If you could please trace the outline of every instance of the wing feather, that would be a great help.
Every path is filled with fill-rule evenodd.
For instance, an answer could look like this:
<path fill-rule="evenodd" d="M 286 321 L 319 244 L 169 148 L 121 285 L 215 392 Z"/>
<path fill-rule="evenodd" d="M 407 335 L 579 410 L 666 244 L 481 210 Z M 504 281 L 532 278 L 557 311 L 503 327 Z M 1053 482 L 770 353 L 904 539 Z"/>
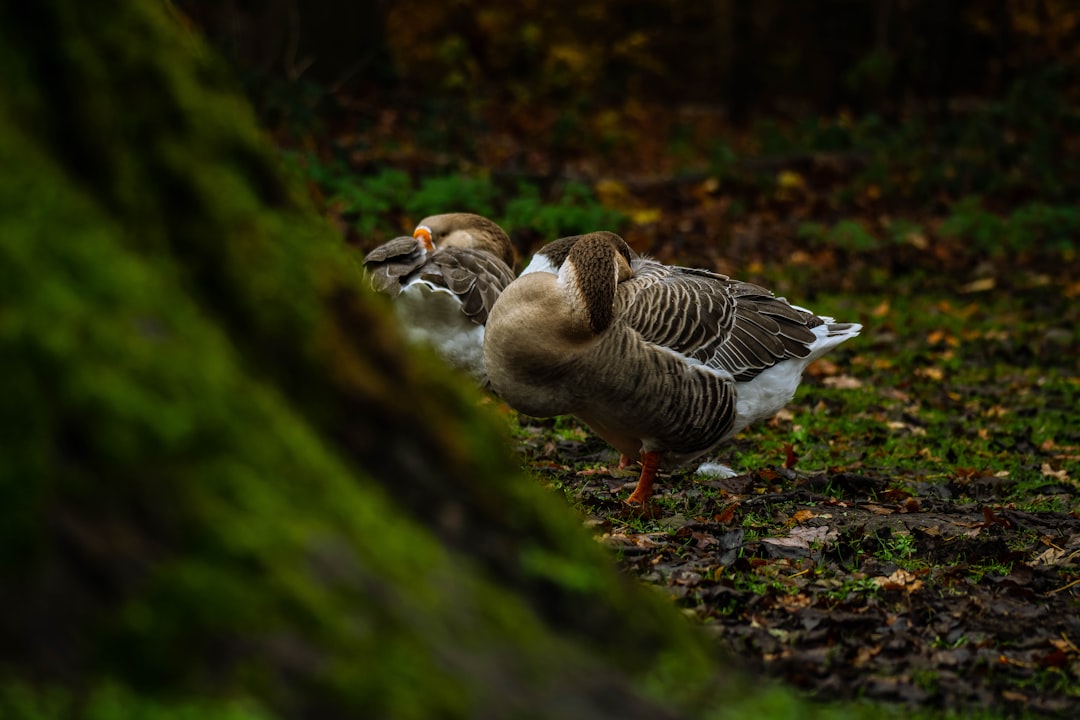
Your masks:
<path fill-rule="evenodd" d="M 641 335 L 645 340 L 712 367 L 726 371 L 740 381 L 750 380 L 764 370 L 786 359 L 806 357 L 817 336 L 810 330 L 823 322 L 817 315 L 793 306 L 762 287 L 705 270 L 663 265 L 646 259 L 635 261 L 635 275 L 620 285 L 617 311 L 624 322 Z"/>

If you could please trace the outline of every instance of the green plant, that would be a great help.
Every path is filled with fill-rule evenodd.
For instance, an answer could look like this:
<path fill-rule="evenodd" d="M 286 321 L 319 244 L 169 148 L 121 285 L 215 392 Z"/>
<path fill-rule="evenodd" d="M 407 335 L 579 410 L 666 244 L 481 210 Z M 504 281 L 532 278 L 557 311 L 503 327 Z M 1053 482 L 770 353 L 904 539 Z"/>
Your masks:
<path fill-rule="evenodd" d="M 951 641 L 937 635 L 930 644 L 931 647 L 941 649 L 955 649 L 966 645 L 970 640 L 966 635 L 961 635 Z"/>
<path fill-rule="evenodd" d="M 856 220 L 842 220 L 829 229 L 817 222 L 808 222 L 800 225 L 798 231 L 798 237 L 809 240 L 812 245 L 835 248 L 841 250 L 852 252 L 864 252 L 876 250 L 881 246 L 878 239 L 864 227 L 862 223 Z"/>
<path fill-rule="evenodd" d="M 771 525 L 771 520 L 766 514 L 752 511 L 745 514 L 742 519 L 741 524 L 745 531 L 744 540 L 756 539 L 760 535 L 761 529 Z"/>
<path fill-rule="evenodd" d="M 970 574 L 974 582 L 980 582 L 987 575 L 991 575 L 1005 576 L 1011 573 L 1013 564 L 1012 562 L 1006 562 L 990 559 L 980 562 L 970 564 L 968 568 Z"/>
<path fill-rule="evenodd" d="M 619 211 L 607 208 L 600 204 L 591 188 L 583 183 L 568 182 L 557 196 L 548 202 L 543 199 L 538 188 L 530 183 L 520 183 L 517 188 L 517 194 L 506 202 L 505 211 L 502 223 L 508 228 L 533 228 L 546 240 L 603 229 L 618 231 L 626 223 L 627 217 Z"/>
<path fill-rule="evenodd" d="M 866 577 L 854 577 L 852 576 L 847 578 L 836 588 L 825 593 L 826 596 L 832 599 L 843 601 L 849 600 L 852 596 L 861 596 L 866 597 L 879 595 L 880 587 L 876 581 L 872 578 Z"/>
<path fill-rule="evenodd" d="M 1010 248 L 1018 250 L 1045 250 L 1057 252 L 1063 252 L 1077 249 L 1077 239 L 1080 235 L 1080 211 L 1075 204 L 1071 205 L 1054 206 L 1039 202 L 1034 202 L 1018 208 L 1008 217 L 1006 232 L 1006 242 Z"/>
<path fill-rule="evenodd" d="M 404 201 L 404 210 L 416 221 L 426 216 L 445 212 L 466 211 L 489 217 L 495 217 L 497 190 L 487 175 L 477 176 L 452 175 L 426 178 L 421 182 L 420 187 Z"/>
<path fill-rule="evenodd" d="M 720 141 L 713 145 L 709 153 L 708 172 L 722 182 L 733 178 L 735 174 L 738 158 L 736 151 L 726 141 Z"/>
<path fill-rule="evenodd" d="M 283 155 L 286 165 L 300 172 L 304 178 L 318 186 L 324 196 L 326 205 L 332 207 L 344 217 L 350 220 L 361 235 L 366 236 L 385 223 L 385 218 L 388 213 L 401 208 L 403 198 L 407 198 L 413 195 L 413 184 L 408 174 L 395 168 L 383 168 L 374 174 L 358 176 L 352 173 L 339 157 L 325 162 L 315 155 L 285 152 Z"/>
<path fill-rule="evenodd" d="M 940 225 L 939 232 L 942 236 L 966 241 L 976 250 L 996 255 L 1020 251 L 1040 251 L 1065 252 L 1077 248 L 1076 238 L 1080 231 L 1080 211 L 1074 206 L 1053 206 L 1038 201 L 1020 206 L 1009 215 L 1002 217 L 983 208 L 983 200 L 977 196 L 967 196 L 954 204 L 949 215 Z"/>
<path fill-rule="evenodd" d="M 915 538 L 909 533 L 905 534 L 895 533 L 886 538 L 875 536 L 879 546 L 875 556 L 884 561 L 899 564 L 905 563 L 915 555 L 917 548 Z"/>
<path fill-rule="evenodd" d="M 0 686 L 0 717 L 22 720 L 60 720 L 64 718 L 79 717 L 95 720 L 191 720 L 198 718 L 209 720 L 270 720 L 273 716 L 260 709 L 252 702 L 179 698 L 167 699 L 141 695 L 114 682 L 105 682 L 93 688 L 89 693 L 78 696 L 67 688 L 53 687 L 32 687 L 22 684 L 9 682 Z"/>
<path fill-rule="evenodd" d="M 925 230 L 921 224 L 904 219 L 898 219 L 890 221 L 885 228 L 890 243 L 897 246 L 910 245 L 914 245 L 917 247 L 921 244 L 926 242 L 925 237 Z"/>

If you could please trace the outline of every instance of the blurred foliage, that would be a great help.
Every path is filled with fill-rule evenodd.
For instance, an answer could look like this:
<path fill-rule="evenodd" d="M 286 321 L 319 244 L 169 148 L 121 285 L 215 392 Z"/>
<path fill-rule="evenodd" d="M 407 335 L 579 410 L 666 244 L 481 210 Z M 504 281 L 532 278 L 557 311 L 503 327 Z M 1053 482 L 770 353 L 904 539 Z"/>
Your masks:
<path fill-rule="evenodd" d="M 545 195 L 536 183 L 520 180 L 511 185 L 496 183 L 489 174 L 466 175 L 460 174 L 422 177 L 416 182 L 404 171 L 386 167 L 371 175 L 353 174 L 340 158 L 323 163 L 317 156 L 286 153 L 286 157 L 315 185 L 329 213 L 340 218 L 368 245 L 401 232 L 411 232 L 416 223 L 425 216 L 464 208 L 494 219 L 504 227 L 532 233 L 548 239 L 603 228 L 619 231 L 629 219 L 621 211 L 604 206 L 590 186 L 581 182 L 564 182 Z"/>
<path fill-rule="evenodd" d="M 996 255 L 1035 250 L 1058 252 L 1076 251 L 1080 242 L 1080 210 L 1075 204 L 1056 206 L 1038 202 L 1022 205 L 1011 213 L 1001 216 L 986 210 L 978 196 L 969 196 L 958 202 L 939 228 L 940 234 L 948 238 L 956 238 L 970 245 L 977 251 Z"/>
<path fill-rule="evenodd" d="M 143 696 L 116 683 L 104 683 L 93 690 L 85 700 L 75 698 L 73 693 L 63 687 L 35 688 L 19 682 L 0 686 L 0 717 L 23 720 L 65 720 L 76 717 L 88 720 L 271 720 L 275 716 L 258 709 L 255 703 L 225 700 L 211 701 L 180 697 L 166 700 Z"/>
<path fill-rule="evenodd" d="M 0 97 L 0 369 L 0 631 L 0 717 L 169 718 L 344 717 L 609 716 L 613 698 L 622 717 L 656 717 L 661 703 L 691 712 L 736 693 L 706 642 L 658 595 L 646 593 L 621 574 L 558 501 L 519 475 L 504 435 L 470 383 L 459 383 L 424 354 L 409 353 L 389 313 L 366 292 L 349 255 L 262 136 L 224 66 L 196 34 L 183 31 L 165 4 L 128 0 L 103 9 L 77 0 L 0 4 L 0 64 L 11 71 Z M 521 556 L 548 558 L 548 564 L 522 564 Z"/>
<path fill-rule="evenodd" d="M 342 0 L 175 0 L 242 68 L 295 81 L 307 78 L 354 97 L 397 89 L 396 101 L 426 103 L 447 100 L 473 114 L 483 112 L 522 131 L 550 131 L 604 108 L 624 108 L 628 102 L 672 105 L 686 103 L 720 104 L 739 117 L 796 110 L 830 114 L 844 107 L 893 116 L 912 104 L 935 104 L 943 108 L 950 98 L 995 96 L 1033 69 L 1048 67 L 1075 69 L 1080 58 L 1077 40 L 1080 11 L 1070 0 L 960 0 L 946 4 L 932 0 L 822 0 L 804 8 L 779 0 L 692 2 L 685 0 L 526 0 L 516 3 L 415 0 L 346 2 Z M 1074 100 L 1078 88 L 1075 76 L 1068 86 Z"/>
<path fill-rule="evenodd" d="M 376 2 L 344 3 L 339 0 L 265 0 L 255 3 L 176 0 L 234 58 L 279 143 L 295 150 L 333 218 L 362 245 L 408 230 L 418 217 L 445 209 L 473 209 L 538 239 L 603 227 L 627 231 L 642 225 L 662 234 L 636 241 L 638 249 L 656 251 L 670 239 L 664 223 L 685 223 L 686 198 L 662 197 L 657 180 L 702 184 L 693 201 L 716 202 L 703 228 L 722 244 L 732 224 L 755 218 L 779 218 L 815 247 L 870 253 L 882 243 L 908 245 L 941 235 L 969 247 L 1007 253 L 1027 247 L 1072 249 L 1070 205 L 1080 194 L 1080 7 L 1066 0 L 958 0 L 823 0 L 809 11 L 781 1 L 690 3 L 685 0 L 593 0 L 483 4 L 476 0 Z M 368 21 L 349 61 L 326 20 L 337 12 L 340 25 Z"/>

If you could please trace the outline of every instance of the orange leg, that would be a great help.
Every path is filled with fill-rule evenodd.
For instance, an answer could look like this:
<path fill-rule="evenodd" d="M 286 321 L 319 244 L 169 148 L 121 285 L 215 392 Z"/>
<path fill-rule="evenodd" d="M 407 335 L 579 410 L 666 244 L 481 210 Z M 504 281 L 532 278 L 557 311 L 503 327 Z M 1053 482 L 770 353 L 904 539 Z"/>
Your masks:
<path fill-rule="evenodd" d="M 630 497 L 626 501 L 628 505 L 643 506 L 651 496 L 654 481 L 660 462 L 660 452 L 642 452 L 641 457 L 642 471 L 637 485 Z"/>
<path fill-rule="evenodd" d="M 631 465 L 631 460 L 624 454 L 620 453 L 620 457 L 617 469 L 621 470 L 626 468 Z"/>

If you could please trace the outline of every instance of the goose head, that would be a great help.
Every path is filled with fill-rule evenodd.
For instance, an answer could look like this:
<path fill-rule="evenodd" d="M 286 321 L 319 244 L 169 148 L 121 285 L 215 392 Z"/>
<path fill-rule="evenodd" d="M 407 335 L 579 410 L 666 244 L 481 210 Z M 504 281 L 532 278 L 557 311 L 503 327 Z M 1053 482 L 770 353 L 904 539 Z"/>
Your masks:
<path fill-rule="evenodd" d="M 484 357 L 493 389 L 513 407 L 529 415 L 544 417 L 572 412 L 591 374 L 592 352 L 608 333 L 615 321 L 615 302 L 620 282 L 633 276 L 630 265 L 631 252 L 621 238 L 613 233 L 597 232 L 556 241 L 545 248 L 549 270 L 525 273 L 507 286 L 496 302 L 488 318 L 484 339 Z"/>
<path fill-rule="evenodd" d="M 498 224 L 482 216 L 470 213 L 447 213 L 427 217 L 420 222 L 413 233 L 413 237 L 418 240 L 427 252 L 431 253 L 440 248 L 452 247 L 473 249 L 488 252 L 506 263 L 508 267 L 514 267 L 514 251 L 509 236 Z"/>
<path fill-rule="evenodd" d="M 543 254 L 552 267 L 558 269 L 558 285 L 566 296 L 578 327 L 587 334 L 598 335 L 608 328 L 613 318 L 615 295 L 618 283 L 632 276 L 632 253 L 623 239 L 614 233 L 603 231 L 558 240 L 546 247 Z"/>

